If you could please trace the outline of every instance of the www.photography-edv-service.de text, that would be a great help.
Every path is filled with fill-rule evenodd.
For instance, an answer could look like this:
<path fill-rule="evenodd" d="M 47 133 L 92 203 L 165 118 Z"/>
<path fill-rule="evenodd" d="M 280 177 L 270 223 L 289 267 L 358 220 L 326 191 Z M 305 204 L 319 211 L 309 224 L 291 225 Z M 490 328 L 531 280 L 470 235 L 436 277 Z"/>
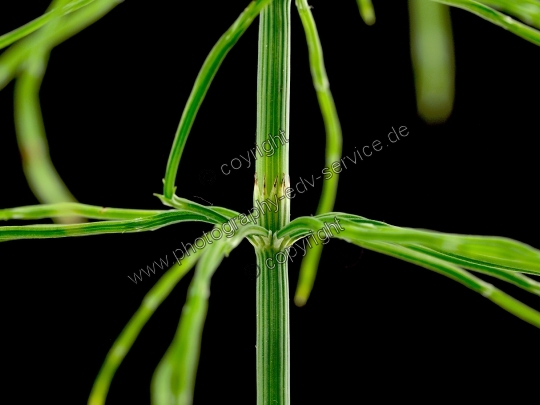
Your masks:
<path fill-rule="evenodd" d="M 215 241 L 220 240 L 224 234 L 230 239 L 238 228 L 235 221 L 239 216 L 231 219 L 221 225 L 221 229 L 215 226 L 209 233 L 203 232 L 203 236 L 196 239 L 193 244 L 189 243 L 185 244 L 181 243 L 182 247 L 172 251 L 175 260 L 170 264 L 168 255 L 159 259 L 159 263 L 154 261 L 151 266 L 147 265 L 145 271 L 143 268 L 139 269 L 139 274 L 134 273 L 132 278 L 128 276 L 129 279 L 136 284 L 143 279 L 142 274 L 151 277 L 151 274 L 156 274 L 156 266 L 161 270 L 166 269 L 174 264 L 175 261 L 180 265 L 183 259 L 191 255 L 190 250 L 194 254 L 199 250 L 204 249 L 207 244 L 211 244 Z M 276 253 L 273 258 L 267 258 L 265 264 L 269 270 L 274 269 L 277 263 L 282 264 L 289 259 L 292 261 L 298 254 L 295 246 L 302 251 L 302 258 L 306 253 L 308 248 L 313 248 L 308 238 L 312 237 L 315 245 L 319 245 L 318 239 L 325 246 L 334 235 L 331 228 L 338 234 L 345 229 L 341 226 L 339 218 L 335 217 L 332 223 L 323 222 L 323 227 L 316 232 L 310 231 L 307 236 L 298 241 L 294 244 Z M 246 215 L 240 214 L 243 218 L 240 223 L 246 222 L 247 223 L 251 222 L 255 223 L 262 213 L 255 207 L 251 213 Z M 263 207 L 262 215 L 267 214 Z M 253 215 L 256 209 L 257 215 Z M 264 201 L 262 207 L 266 206 Z M 224 228 L 228 224 L 228 229 Z M 278 207 L 276 204 L 276 213 Z M 299 245 L 302 240 L 302 246 Z M 293 250 L 294 254 L 290 251 Z"/>
<path fill-rule="evenodd" d="M 343 168 L 348 169 L 347 163 L 357 165 L 358 157 L 361 161 L 373 155 L 370 148 L 378 152 L 384 148 L 381 140 L 375 140 L 370 144 L 359 149 L 356 146 L 352 155 L 346 155 L 339 160 L 334 162 L 328 167 L 324 167 L 321 172 L 323 176 L 311 175 L 311 181 L 301 178 L 295 188 L 287 187 L 281 197 L 274 195 L 274 200 L 256 201 L 257 206 L 252 208 L 247 214 L 241 214 L 222 224 L 221 228 L 215 227 L 209 233 L 213 240 L 219 240 L 224 234 L 229 238 L 233 236 L 238 229 L 236 219 L 243 225 L 250 223 L 257 224 L 257 219 L 274 207 L 276 213 L 279 208 L 279 201 L 285 198 L 291 199 L 295 197 L 295 192 L 302 194 L 308 190 L 305 183 L 315 188 L 315 181 L 321 179 L 324 175 L 324 180 L 330 180 L 334 175 L 342 172 Z M 272 156 L 280 145 L 275 142 L 277 138 L 282 146 L 289 141 L 285 136 L 284 131 L 280 131 L 280 136 L 271 137 L 261 145 L 267 156 Z M 134 278 L 127 277 L 136 284 L 138 279 L 142 282 L 142 272 L 148 276 L 156 271 L 155 266 L 162 270 L 169 265 L 167 256 L 164 260 L 160 258 L 160 264 L 153 262 L 152 267 L 147 266 L 147 271 L 140 269 L 139 274 L 134 273 Z M 392 125 L 392 131 L 388 133 L 388 141 L 393 144 L 410 134 L 406 126 L 400 126 L 397 132 Z M 193 244 L 187 243 L 193 249 L 203 249 L 207 243 L 211 244 L 208 233 L 204 232 L 202 237 L 197 238 Z M 262 152 L 256 147 L 248 151 L 247 159 L 240 155 L 250 167 L 251 163 L 249 152 L 257 160 L 254 150 L 258 150 L 262 158 Z M 230 164 L 235 169 L 240 169 L 242 165 L 240 159 L 234 158 Z M 184 256 L 184 252 L 179 259 L 175 252 L 182 249 L 176 249 L 173 253 L 178 263 Z M 236 168 L 232 163 L 235 159 L 241 164 Z M 182 242 L 185 254 L 189 256 L 188 249 Z M 288 250 L 285 257 L 291 257 Z M 299 190 L 302 185 L 304 190 Z M 270 146 L 269 150 L 265 146 Z"/>
<path fill-rule="evenodd" d="M 323 168 L 321 172 L 322 176 L 318 176 L 312 175 L 311 182 L 305 180 L 310 186 L 314 187 L 314 182 L 324 177 L 324 181 L 332 178 L 334 174 L 340 174 L 344 167 L 346 169 L 352 164 L 356 165 L 360 161 L 373 155 L 373 151 L 378 152 L 382 151 L 384 146 L 387 147 L 410 135 L 407 126 L 400 126 L 397 131 L 392 125 L 392 131 L 388 133 L 387 138 L 389 143 L 383 144 L 383 142 L 377 139 L 370 144 L 366 145 L 361 148 L 355 147 L 353 153 L 346 155 L 339 160 L 335 161 L 329 166 Z M 285 137 L 285 132 L 280 129 L 280 135 L 272 137 L 270 134 L 267 140 L 251 149 L 247 151 L 246 156 L 240 155 L 234 158 L 229 163 L 221 164 L 221 172 L 225 175 L 230 175 L 232 171 L 231 169 L 238 170 L 243 167 L 250 168 L 256 159 L 263 157 L 268 157 L 273 156 L 277 148 L 289 142 L 289 139 Z M 304 191 L 299 191 L 297 186 L 298 193 L 302 193 L 307 189 L 302 179 L 300 179 L 304 187 Z M 242 160 L 246 163 L 245 165 Z"/>

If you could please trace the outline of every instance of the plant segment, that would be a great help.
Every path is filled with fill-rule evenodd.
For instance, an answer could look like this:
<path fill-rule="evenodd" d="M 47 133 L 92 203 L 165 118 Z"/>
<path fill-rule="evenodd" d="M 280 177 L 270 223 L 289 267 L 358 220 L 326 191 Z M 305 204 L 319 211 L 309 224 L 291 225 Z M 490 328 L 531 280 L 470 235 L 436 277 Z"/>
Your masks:
<path fill-rule="evenodd" d="M 540 6 L 536 0 L 516 0 L 512 1 L 504 0 L 482 0 L 478 1 L 468 0 L 433 0 L 440 3 L 463 9 L 477 15 L 490 22 L 503 28 L 536 45 L 540 45 Z M 530 26 L 523 23 L 503 13 L 505 12 L 514 16 L 530 24 Z"/>
<path fill-rule="evenodd" d="M 272 0 L 257 0 L 251 2 L 244 11 L 234 23 L 217 42 L 206 59 L 197 77 L 192 91 L 187 102 L 178 127 L 167 165 L 166 173 L 164 181 L 164 196 L 168 198 L 172 197 L 175 191 L 174 186 L 182 154 L 187 141 L 188 136 L 198 111 L 214 77 L 222 62 L 228 53 L 264 7 L 269 4 Z"/>
<path fill-rule="evenodd" d="M 288 276 L 286 262 L 268 269 L 268 259 L 288 249 L 295 242 L 321 229 L 327 221 L 335 220 L 343 231 L 333 236 L 354 244 L 413 263 L 446 276 L 481 294 L 502 308 L 536 327 L 540 327 L 540 314 L 475 276 L 470 271 L 495 277 L 540 296 L 540 283 L 526 275 L 540 275 L 540 251 L 519 242 L 504 238 L 449 234 L 398 227 L 350 214 L 332 212 L 338 183 L 325 185 L 316 217 L 299 217 L 289 223 L 289 198 L 282 198 L 289 183 L 288 160 L 288 144 L 282 145 L 274 156 L 257 160 L 255 177 L 254 202 L 276 197 L 281 205 L 276 213 L 262 216 L 257 223 L 246 223 L 232 210 L 221 207 L 208 207 L 174 195 L 176 174 L 192 123 L 216 72 L 227 53 L 260 12 L 258 85 L 257 90 L 257 144 L 283 133 L 289 139 L 289 82 L 290 0 L 258 0 L 252 2 L 212 49 L 196 81 L 181 119 L 168 162 L 163 196 L 157 195 L 168 210 L 140 210 L 98 207 L 75 203 L 57 203 L 0 210 L 0 220 L 82 217 L 98 220 L 90 223 L 63 225 L 0 226 L 0 242 L 21 239 L 49 238 L 146 231 L 186 221 L 196 221 L 220 225 L 232 220 L 237 227 L 234 236 L 213 243 L 169 269 L 149 292 L 110 350 L 96 380 L 89 399 L 91 405 L 103 405 L 115 372 L 150 317 L 184 275 L 196 265 L 195 272 L 175 336 L 152 379 L 152 400 L 155 405 L 191 404 L 212 275 L 223 259 L 245 238 L 254 246 L 261 273 L 257 283 L 257 404 L 289 404 Z M 22 28 L 0 37 L 0 44 L 16 43 L 0 57 L 0 84 L 5 83 L 28 66 L 21 63 L 30 58 L 42 58 L 50 49 L 112 8 L 117 1 L 96 0 L 85 2 L 56 2 L 47 14 Z M 307 38 L 312 74 L 327 133 L 326 159 L 334 159 L 341 154 L 340 128 L 325 72 L 319 38 L 307 0 L 297 0 L 297 6 Z M 440 1 L 459 6 L 489 19 L 534 42 L 538 31 L 480 3 L 472 1 Z M 531 0 L 512 3 L 492 0 L 484 2 L 516 16 L 532 25 L 537 24 L 538 8 L 524 8 Z M 318 257 L 303 266 L 297 296 L 303 304 L 312 288 Z M 19 94 L 19 102 L 36 101 L 38 85 L 34 83 Z M 368 22 L 370 1 L 358 1 Z"/>
<path fill-rule="evenodd" d="M 361 16 L 364 22 L 368 25 L 372 25 L 374 24 L 376 19 L 372 2 L 371 0 L 357 0 L 358 5 L 360 13 Z"/>
<path fill-rule="evenodd" d="M 49 58 L 50 50 L 46 46 L 38 47 L 24 59 L 16 81 L 14 103 L 15 120 L 18 143 L 23 165 L 24 172 L 31 189 L 40 202 L 45 203 L 76 202 L 74 197 L 63 182 L 50 159 L 44 125 L 39 102 L 39 92 Z M 36 40 L 41 40 L 54 33 L 62 24 L 62 15 L 70 0 L 56 0 L 51 3 L 49 14 L 57 17 L 35 34 Z M 78 222 L 78 217 L 60 217 L 59 222 Z"/>
<path fill-rule="evenodd" d="M 289 309 L 288 262 L 276 263 L 272 269 L 265 263 L 279 253 L 280 247 L 273 236 L 290 222 L 290 199 L 285 197 L 285 190 L 289 185 L 289 143 L 276 142 L 277 149 L 273 156 L 257 159 L 254 190 L 254 206 L 260 201 L 277 199 L 279 205 L 276 212 L 269 212 L 261 217 L 260 225 L 269 230 L 270 237 L 267 242 L 263 241 L 256 248 L 257 265 L 260 270 L 256 288 L 257 332 L 257 405 L 289 404 L 290 379 L 289 364 Z M 291 0 L 275 0 L 261 12 L 259 30 L 257 91 L 257 119 L 256 144 L 261 145 L 271 141 L 282 132 L 289 140 L 290 63 L 290 12 Z"/>
<path fill-rule="evenodd" d="M 14 108 L 17 139 L 22 160 L 24 172 L 30 187 L 39 202 L 46 204 L 77 201 L 64 183 L 51 161 L 39 100 L 39 92 L 45 73 L 50 53 L 52 48 L 89 25 L 109 11 L 118 4 L 120 0 L 54 0 L 45 14 L 20 28 L 0 36 L 0 50 L 22 38 L 0 57 L 0 90 L 12 79 L 17 76 L 14 101 Z M 55 221 L 65 223 L 80 222 L 82 217 L 74 216 L 56 217 Z"/>
<path fill-rule="evenodd" d="M 309 6 L 306 0 L 297 0 L 296 4 L 304 29 L 308 46 L 310 64 L 312 77 L 325 126 L 326 136 L 326 144 L 325 161 L 326 167 L 330 167 L 332 163 L 340 160 L 342 153 L 342 132 L 335 104 L 332 95 L 329 82 L 324 64 L 323 53 L 315 22 Z M 305 304 L 312 289 L 323 248 L 323 245 L 315 245 L 307 253 L 302 262 L 297 290 L 295 296 L 295 303 L 300 306 Z M 317 209 L 317 214 L 323 214 L 333 210 L 337 193 L 338 181 L 338 174 L 324 182 L 321 197 Z M 366 5 L 365 0 L 362 4 Z"/>
<path fill-rule="evenodd" d="M 540 45 L 540 1 L 533 0 L 409 0 L 411 58 L 413 66 L 415 83 L 418 114 L 428 123 L 440 123 L 446 121 L 452 111 L 454 100 L 454 89 L 455 73 L 454 50 L 449 6 L 460 8 L 473 13 L 537 45 Z M 371 8 L 362 5 L 360 9 L 362 16 Z M 359 5 L 364 2 L 358 0 Z M 523 22 L 518 21 L 515 17 Z"/>
<path fill-rule="evenodd" d="M 418 113 L 427 123 L 438 123 L 446 121 L 452 110 L 454 99 L 454 89 L 455 71 L 453 41 L 449 6 L 425 0 L 409 0 L 410 34 L 411 56 L 414 73 Z"/>

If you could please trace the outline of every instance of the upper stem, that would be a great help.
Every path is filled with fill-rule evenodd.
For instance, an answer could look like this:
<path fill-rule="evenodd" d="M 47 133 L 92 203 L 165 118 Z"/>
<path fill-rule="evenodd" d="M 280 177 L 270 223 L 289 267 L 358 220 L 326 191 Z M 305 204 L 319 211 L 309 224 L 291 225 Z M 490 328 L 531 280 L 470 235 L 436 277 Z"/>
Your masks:
<path fill-rule="evenodd" d="M 290 81 L 290 0 L 275 0 L 260 14 L 258 66 L 256 153 L 257 154 L 254 196 L 254 202 L 256 207 L 268 199 L 279 202 L 278 210 L 265 210 L 261 215 L 261 225 L 274 232 L 274 233 L 290 222 L 290 200 L 284 197 L 284 191 L 289 185 L 289 117 Z"/>
<path fill-rule="evenodd" d="M 291 0 L 275 0 L 261 12 L 259 34 L 257 103 L 256 168 L 254 194 L 254 206 L 260 210 L 259 224 L 271 231 L 271 237 L 256 248 L 257 262 L 260 272 L 257 283 L 257 405 L 290 405 L 289 298 L 287 259 L 282 263 L 284 255 L 275 256 L 279 253 L 274 243 L 274 234 L 290 222 L 290 199 L 285 197 L 285 190 L 289 185 L 288 143 L 289 139 L 290 63 L 290 12 Z M 277 204 L 277 209 L 267 203 L 268 198 Z"/>

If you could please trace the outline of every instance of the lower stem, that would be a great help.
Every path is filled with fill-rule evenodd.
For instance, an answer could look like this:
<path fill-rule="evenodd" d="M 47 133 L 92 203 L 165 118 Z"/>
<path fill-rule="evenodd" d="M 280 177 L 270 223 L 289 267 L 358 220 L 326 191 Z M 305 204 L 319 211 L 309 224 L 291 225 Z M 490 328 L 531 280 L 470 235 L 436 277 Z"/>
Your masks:
<path fill-rule="evenodd" d="M 289 331 L 289 294 L 287 260 L 282 264 L 277 260 L 283 260 L 279 254 L 276 258 L 278 251 L 271 248 L 259 248 L 256 253 L 260 274 L 257 280 L 257 342 L 256 346 L 257 356 L 257 405 L 270 405 L 274 404 L 285 405 L 290 404 Z"/>
<path fill-rule="evenodd" d="M 289 326 L 289 300 L 287 263 L 285 255 L 279 252 L 275 238 L 275 234 L 290 221 L 290 200 L 286 196 L 285 190 L 289 185 L 289 137 L 290 71 L 290 12 L 291 0 L 274 0 L 260 13 L 258 61 L 256 150 L 257 154 L 254 193 L 254 208 L 259 210 L 258 224 L 269 230 L 269 238 L 260 238 L 256 251 L 260 274 L 257 281 L 257 405 L 290 405 Z"/>

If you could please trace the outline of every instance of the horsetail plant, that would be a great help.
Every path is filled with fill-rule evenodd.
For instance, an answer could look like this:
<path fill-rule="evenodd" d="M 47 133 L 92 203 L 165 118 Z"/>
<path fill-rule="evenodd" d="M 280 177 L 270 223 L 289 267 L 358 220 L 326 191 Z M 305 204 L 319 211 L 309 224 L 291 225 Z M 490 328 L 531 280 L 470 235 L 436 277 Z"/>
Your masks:
<path fill-rule="evenodd" d="M 256 286 L 257 336 L 257 405 L 290 404 L 289 288 L 287 259 L 282 263 L 274 258 L 285 254 L 295 242 L 312 235 L 334 221 L 339 231 L 332 237 L 415 264 L 448 277 L 479 293 L 510 313 L 539 328 L 540 313 L 475 276 L 473 272 L 495 277 L 540 296 L 540 283 L 527 275 L 540 275 L 540 250 L 507 238 L 449 234 L 399 227 L 347 213 L 332 212 L 337 192 L 337 175 L 325 182 L 316 216 L 290 219 L 289 143 L 280 145 L 274 154 L 256 160 L 253 196 L 254 207 L 261 201 L 274 201 L 277 209 L 260 216 L 244 215 L 224 207 L 206 206 L 176 195 L 176 177 L 191 127 L 215 75 L 227 54 L 255 19 L 260 14 L 258 55 L 256 144 L 270 142 L 280 133 L 289 138 L 291 0 L 254 0 L 215 44 L 200 70 L 179 123 L 167 164 L 162 195 L 156 195 L 168 209 L 144 210 L 99 207 L 77 203 L 54 168 L 48 155 L 38 95 L 49 53 L 52 48 L 101 17 L 118 4 L 119 0 L 54 0 L 46 14 L 15 30 L 0 37 L 0 48 L 11 46 L 0 58 L 0 88 L 16 77 L 15 106 L 18 139 L 26 175 L 32 190 L 44 204 L 0 210 L 0 220 L 36 220 L 45 218 L 73 222 L 84 218 L 98 221 L 72 224 L 13 225 L 0 227 L 0 241 L 148 231 L 181 222 L 192 221 L 212 224 L 217 231 L 227 223 L 235 234 L 211 244 L 175 264 L 157 281 L 112 346 L 95 381 L 88 405 L 103 405 L 114 374 L 148 320 L 186 273 L 195 266 L 195 271 L 174 339 L 155 371 L 152 381 L 152 400 L 155 405 L 192 404 L 202 334 L 207 311 L 211 277 L 224 259 L 245 238 L 253 245 L 261 273 Z M 419 114 L 428 122 L 439 122 L 447 118 L 452 108 L 454 85 L 453 49 L 447 5 L 459 7 L 482 17 L 535 44 L 540 45 L 540 3 L 534 1 L 410 0 L 411 42 Z M 329 165 L 341 158 L 342 145 L 341 128 L 324 66 L 322 48 L 308 0 L 295 0 L 307 41 L 312 77 L 326 129 L 326 161 Z M 309 251 L 302 264 L 295 300 L 297 305 L 304 305 L 312 289 L 323 246 L 317 246 Z M 376 22 L 371 0 L 357 0 L 361 16 L 368 25 Z"/>

